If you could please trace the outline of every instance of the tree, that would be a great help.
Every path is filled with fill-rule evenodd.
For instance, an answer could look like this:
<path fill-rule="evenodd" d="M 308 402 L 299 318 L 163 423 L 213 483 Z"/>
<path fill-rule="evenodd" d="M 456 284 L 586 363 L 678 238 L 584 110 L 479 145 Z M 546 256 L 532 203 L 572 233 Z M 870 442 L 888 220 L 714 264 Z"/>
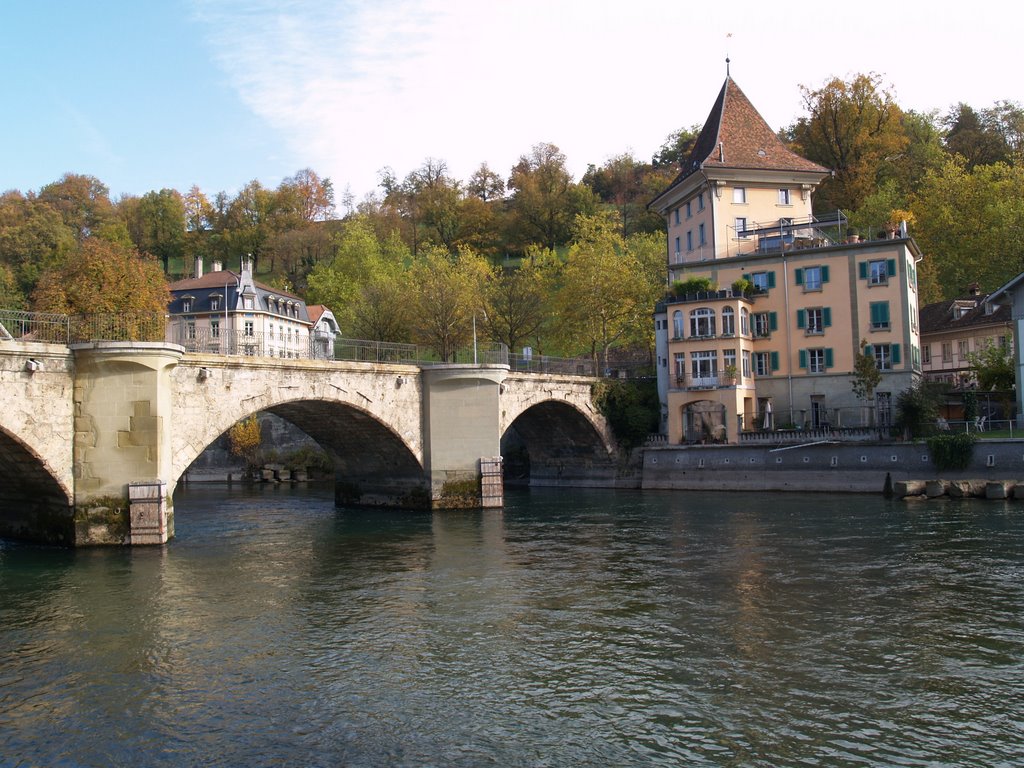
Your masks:
<path fill-rule="evenodd" d="M 1011 158 L 1011 149 L 1006 137 L 999 129 L 994 114 L 980 114 L 967 104 L 961 102 L 951 109 L 943 121 L 946 127 L 945 146 L 950 153 L 959 155 L 964 159 L 966 168 L 970 170 L 979 165 L 988 165 L 1000 162 L 1008 162 Z"/>
<path fill-rule="evenodd" d="M 334 195 L 333 184 L 329 178 L 321 178 L 310 167 L 296 172 L 294 176 L 284 179 L 278 187 L 278 194 L 281 199 L 278 206 L 283 209 L 294 212 L 299 220 L 306 223 L 328 221 L 334 214 Z"/>
<path fill-rule="evenodd" d="M 523 155 L 512 171 L 508 186 L 513 192 L 510 208 L 513 217 L 511 237 L 521 249 L 532 242 L 553 249 L 570 241 L 575 215 L 592 212 L 595 208 L 594 194 L 584 185 L 575 185 L 566 165 L 566 157 L 554 144 L 536 144 L 529 155 Z"/>
<path fill-rule="evenodd" d="M 1001 346 L 989 340 L 979 351 L 968 353 L 967 358 L 971 371 L 980 391 L 1000 391 L 1005 392 L 1013 389 L 1015 382 L 1015 365 L 1012 349 L 1012 342 Z"/>
<path fill-rule="evenodd" d="M 633 253 L 628 250 L 612 217 L 600 216 L 579 216 L 576 225 L 576 236 L 561 272 L 557 300 L 557 312 L 565 338 L 579 345 L 586 345 L 597 366 L 606 368 L 609 350 L 617 342 L 629 336 L 641 321 L 650 325 L 649 316 L 653 302 L 641 265 Z"/>
<path fill-rule="evenodd" d="M 227 208 L 223 223 L 222 233 L 226 238 L 231 252 L 237 255 L 248 254 L 252 256 L 254 271 L 259 264 L 266 245 L 272 234 L 272 219 L 275 209 L 276 201 L 274 192 L 265 188 L 258 180 L 252 180 L 242 188 Z"/>
<path fill-rule="evenodd" d="M 536 337 L 546 318 L 546 299 L 544 278 L 539 266 L 527 262 L 518 268 L 496 269 L 490 273 L 486 286 L 486 307 L 485 320 L 489 336 L 514 352 Z"/>
<path fill-rule="evenodd" d="M 486 203 L 502 199 L 505 194 L 505 184 L 500 175 L 490 169 L 485 161 L 473 174 L 467 184 L 467 190 L 469 194 L 474 196 Z"/>
<path fill-rule="evenodd" d="M 187 259 L 191 262 L 197 257 L 204 258 L 211 254 L 211 237 L 215 224 L 215 210 L 208 199 L 198 186 L 193 185 L 183 199 L 185 218 L 185 233 L 184 252 Z"/>
<path fill-rule="evenodd" d="M 157 258 L 162 262 L 165 273 L 169 273 L 171 260 L 179 260 L 184 256 L 186 229 L 186 209 L 184 199 L 176 190 L 164 188 L 158 192 L 152 191 L 140 198 L 135 205 L 124 206 L 129 209 L 125 218 L 129 233 L 136 248 Z"/>
<path fill-rule="evenodd" d="M 859 352 L 855 355 L 851 385 L 852 391 L 856 397 L 869 403 L 874 399 L 875 390 L 881 381 L 882 376 L 873 354 L 868 354 L 866 340 L 861 339 Z M 873 423 L 873 412 L 869 406 L 869 423 Z"/>
<path fill-rule="evenodd" d="M 52 205 L 37 198 L 27 198 L 17 191 L 0 194 L 0 265 L 6 265 L 14 284 L 8 288 L 8 300 L 23 303 L 35 288 L 41 274 L 63 263 L 77 248 L 75 231 L 64 223 L 59 213 Z"/>
<path fill-rule="evenodd" d="M 652 165 L 657 168 L 668 166 L 676 173 L 691 151 L 702 129 L 701 125 L 695 124 L 687 128 L 680 128 L 669 135 L 662 146 L 652 159 Z"/>
<path fill-rule="evenodd" d="M 246 460 L 247 469 L 250 473 L 261 465 L 261 445 L 262 439 L 260 422 L 255 414 L 234 424 L 228 431 L 228 435 L 231 453 Z"/>
<path fill-rule="evenodd" d="M 928 258 L 922 261 L 920 269 L 922 302 L 926 303 L 959 296 L 973 282 L 989 286 L 1001 285 L 1024 270 L 1024 166 L 1011 166 L 1004 164 L 980 165 L 968 170 L 963 158 L 949 160 L 938 172 L 929 172 L 911 202 L 911 210 L 916 221 L 915 238 Z"/>
<path fill-rule="evenodd" d="M 120 313 L 157 314 L 161 316 L 166 312 L 170 296 L 164 274 L 158 262 L 130 248 L 91 237 L 83 243 L 76 257 L 68 260 L 62 265 L 48 270 L 42 275 L 32 297 L 34 311 L 70 314 Z"/>
<path fill-rule="evenodd" d="M 63 221 L 75 234 L 76 239 L 80 242 L 98 231 L 102 226 L 115 218 L 114 208 L 109 198 L 109 189 L 93 176 L 70 174 L 65 174 L 59 181 L 44 186 L 39 190 L 38 199 L 52 206 L 60 215 Z"/>
<path fill-rule="evenodd" d="M 787 130 L 796 151 L 803 156 L 833 170 L 834 176 L 819 185 L 815 200 L 815 209 L 823 211 L 856 210 L 874 187 L 879 168 L 886 159 L 897 157 L 909 143 L 901 124 L 902 113 L 890 91 L 881 87 L 881 76 L 871 73 L 855 75 L 849 82 L 835 77 L 816 90 L 801 85 L 804 107 L 808 113 Z"/>
<path fill-rule="evenodd" d="M 414 264 L 411 271 L 412 287 L 411 326 L 415 342 L 431 347 L 443 361 L 452 361 L 458 349 L 466 347 L 471 340 L 474 318 L 482 315 L 484 286 L 488 272 L 488 266 L 482 258 L 468 249 L 462 249 L 453 259 L 445 250 L 435 246 L 427 250 Z"/>

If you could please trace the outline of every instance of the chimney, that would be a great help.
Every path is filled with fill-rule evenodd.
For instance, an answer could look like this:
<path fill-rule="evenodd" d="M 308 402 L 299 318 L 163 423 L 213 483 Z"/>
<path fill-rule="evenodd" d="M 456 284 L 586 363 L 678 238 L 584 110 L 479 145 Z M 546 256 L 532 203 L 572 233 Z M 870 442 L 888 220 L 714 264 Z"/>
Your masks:
<path fill-rule="evenodd" d="M 203 275 L 203 261 L 201 256 L 196 256 L 195 261 L 195 266 L 194 270 L 195 274 L 195 278 L 201 278 Z"/>
<path fill-rule="evenodd" d="M 968 291 L 969 295 L 973 297 L 977 297 L 980 293 L 980 286 L 976 281 L 968 286 Z"/>
<path fill-rule="evenodd" d="M 212 272 L 218 272 L 222 271 L 223 267 L 221 260 L 214 260 L 212 263 Z"/>

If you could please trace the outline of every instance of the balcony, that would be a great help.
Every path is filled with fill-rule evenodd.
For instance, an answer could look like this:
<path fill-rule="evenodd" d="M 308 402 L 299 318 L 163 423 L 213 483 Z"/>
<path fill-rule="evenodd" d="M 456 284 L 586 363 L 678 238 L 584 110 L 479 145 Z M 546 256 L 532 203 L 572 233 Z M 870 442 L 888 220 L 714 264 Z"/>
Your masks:
<path fill-rule="evenodd" d="M 784 251 L 823 247 L 835 245 L 844 241 L 847 224 L 847 218 L 840 210 L 820 217 L 784 218 L 769 222 L 754 222 L 742 229 L 735 231 L 734 237 L 748 243 L 751 250 L 758 253 L 775 253 Z M 747 253 L 747 245 L 742 250 Z"/>
<path fill-rule="evenodd" d="M 709 375 L 695 376 L 688 374 L 680 376 L 677 375 L 675 379 L 675 389 L 680 390 L 694 391 L 703 390 L 710 390 L 735 387 L 738 382 L 738 376 L 714 373 Z"/>

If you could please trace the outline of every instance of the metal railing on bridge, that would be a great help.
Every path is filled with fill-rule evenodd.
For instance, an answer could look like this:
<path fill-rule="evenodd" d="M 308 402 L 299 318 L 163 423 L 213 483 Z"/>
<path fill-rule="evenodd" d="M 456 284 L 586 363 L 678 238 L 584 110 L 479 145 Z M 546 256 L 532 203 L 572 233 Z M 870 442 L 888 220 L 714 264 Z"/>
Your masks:
<path fill-rule="evenodd" d="M 515 372 L 596 377 L 631 378 L 650 374 L 650 364 L 641 362 L 609 363 L 602 369 L 593 358 L 566 358 L 535 354 L 511 356 L 506 345 L 498 343 L 477 344 L 457 348 L 444 358 L 433 349 L 424 345 L 331 337 L 327 335 L 274 332 L 262 332 L 205 328 L 178 322 L 169 322 L 169 317 L 161 313 L 104 313 L 73 315 L 0 309 L 0 339 L 68 345 L 74 343 L 96 341 L 169 341 L 196 353 L 294 359 L 341 360 L 377 363 L 397 363 L 423 366 L 449 364 L 507 365 Z"/>

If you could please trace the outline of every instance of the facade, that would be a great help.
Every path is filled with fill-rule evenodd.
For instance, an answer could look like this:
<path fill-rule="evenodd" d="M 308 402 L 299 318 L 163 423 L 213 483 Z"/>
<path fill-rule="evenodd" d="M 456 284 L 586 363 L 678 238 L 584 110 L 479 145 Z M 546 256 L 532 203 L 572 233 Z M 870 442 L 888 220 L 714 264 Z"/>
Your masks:
<path fill-rule="evenodd" d="M 891 419 L 893 398 L 921 375 L 917 282 L 918 247 L 903 228 L 885 239 L 866 241 L 847 237 L 842 213 L 817 218 L 812 212 L 812 192 L 829 171 L 789 151 L 728 76 L 691 154 L 674 182 L 649 205 L 665 217 L 668 225 L 668 276 L 675 288 L 655 310 L 659 384 L 663 410 L 663 429 L 670 442 L 737 441 L 744 433 L 775 429 L 821 429 L 884 424 Z M 861 353 L 872 356 L 883 376 L 875 395 L 875 411 L 855 396 L 852 386 L 855 359 Z M 681 283 L 696 277 L 709 278 L 713 290 L 683 293 Z"/>
<path fill-rule="evenodd" d="M 1000 304 L 993 300 L 994 295 L 981 294 L 977 285 L 972 285 L 966 297 L 930 304 L 921 308 L 921 341 L 923 374 L 928 380 L 948 382 L 957 387 L 971 386 L 974 382 L 970 369 L 969 355 L 980 352 L 989 344 L 1007 347 L 1012 337 L 1012 320 L 1009 302 L 1004 295 Z"/>
<path fill-rule="evenodd" d="M 189 351 L 289 358 L 310 358 L 329 359 L 333 357 L 333 343 L 340 330 L 331 311 L 321 305 L 309 308 L 298 296 L 263 285 L 253 279 L 251 258 L 243 258 L 239 273 L 222 269 L 220 262 L 214 262 L 213 271 L 204 274 L 202 260 L 196 259 L 196 277 L 173 282 L 169 287 L 172 296 L 169 308 L 168 341 L 182 345 Z"/>

